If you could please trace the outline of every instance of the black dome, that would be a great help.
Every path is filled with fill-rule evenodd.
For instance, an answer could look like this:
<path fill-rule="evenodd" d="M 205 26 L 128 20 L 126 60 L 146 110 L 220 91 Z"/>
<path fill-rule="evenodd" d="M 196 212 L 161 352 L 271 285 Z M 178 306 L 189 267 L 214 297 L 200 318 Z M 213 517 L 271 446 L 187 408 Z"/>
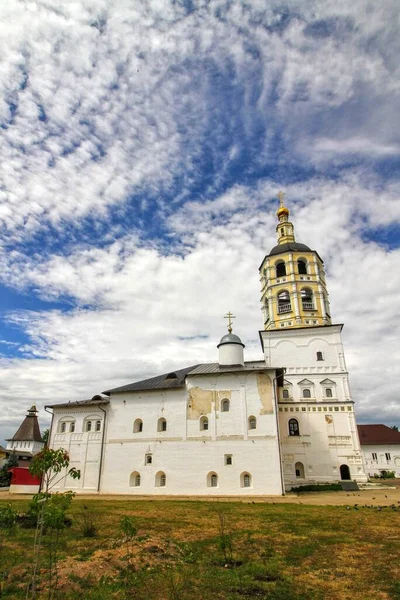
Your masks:
<path fill-rule="evenodd" d="M 290 243 L 279 244 L 273 247 L 268 256 L 276 255 L 281 253 L 290 251 L 305 252 L 311 252 L 312 250 L 306 245 L 301 243 L 293 242 L 288 242 Z"/>

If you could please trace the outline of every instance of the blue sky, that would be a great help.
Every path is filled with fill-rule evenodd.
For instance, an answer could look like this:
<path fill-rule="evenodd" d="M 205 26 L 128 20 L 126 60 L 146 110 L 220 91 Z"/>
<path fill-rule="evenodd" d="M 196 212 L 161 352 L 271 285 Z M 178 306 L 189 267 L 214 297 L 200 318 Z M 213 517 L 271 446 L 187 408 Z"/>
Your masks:
<path fill-rule="evenodd" d="M 400 136 L 398 115 L 400 88 L 398 4 L 395 0 L 383 2 L 227 2 L 221 1 L 132 3 L 127 1 L 87 0 L 65 3 L 54 0 L 25 3 L 9 2 L 1 6 L 0 131 L 0 384 L 1 388 L 0 441 L 13 434 L 30 403 L 37 402 L 43 427 L 48 423 L 43 404 L 90 397 L 108 388 L 188 364 L 216 360 L 216 343 L 224 332 L 223 314 L 232 309 L 237 316 L 235 329 L 245 341 L 248 360 L 261 357 L 257 331 L 262 327 L 258 266 L 275 242 L 276 192 L 284 189 L 299 240 L 316 249 L 325 261 L 334 322 L 343 322 L 346 355 L 359 422 L 399 423 L 399 332 Z"/>

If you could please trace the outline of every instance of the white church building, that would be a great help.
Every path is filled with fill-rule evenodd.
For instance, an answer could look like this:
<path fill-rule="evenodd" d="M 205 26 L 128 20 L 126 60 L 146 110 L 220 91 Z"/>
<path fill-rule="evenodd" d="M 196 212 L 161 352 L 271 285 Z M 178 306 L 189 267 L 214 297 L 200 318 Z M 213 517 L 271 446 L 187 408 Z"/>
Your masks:
<path fill-rule="evenodd" d="M 366 481 L 341 337 L 342 324 L 332 324 L 323 263 L 317 252 L 295 241 L 294 230 L 281 194 L 277 228 L 278 243 L 264 259 L 260 267 L 261 293 L 264 327 L 260 334 L 263 360 L 246 362 L 244 358 L 244 343 L 233 333 L 230 312 L 228 332 L 218 343 L 218 362 L 187 366 L 176 371 L 108 390 L 88 400 L 52 405 L 53 417 L 50 435 L 50 447 L 67 449 L 73 466 L 81 470 L 81 480 L 63 479 L 58 488 L 88 493 L 153 495 L 281 495 L 294 486 L 351 479 L 360 482 Z"/>

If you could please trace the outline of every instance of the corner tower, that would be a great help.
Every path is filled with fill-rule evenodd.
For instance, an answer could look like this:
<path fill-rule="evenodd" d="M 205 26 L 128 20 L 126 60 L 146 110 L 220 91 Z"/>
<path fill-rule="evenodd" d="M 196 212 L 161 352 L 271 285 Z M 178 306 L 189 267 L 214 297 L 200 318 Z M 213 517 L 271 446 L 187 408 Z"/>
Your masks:
<path fill-rule="evenodd" d="M 312 327 L 331 324 L 330 309 L 323 262 L 318 253 L 304 244 L 295 241 L 294 226 L 289 220 L 289 209 L 283 205 L 284 194 L 279 192 L 280 207 L 277 212 L 278 222 L 276 227 L 278 244 L 271 249 L 270 253 L 266 255 L 259 269 L 261 282 L 261 299 L 263 314 L 264 326 L 266 330 L 281 328 Z"/>

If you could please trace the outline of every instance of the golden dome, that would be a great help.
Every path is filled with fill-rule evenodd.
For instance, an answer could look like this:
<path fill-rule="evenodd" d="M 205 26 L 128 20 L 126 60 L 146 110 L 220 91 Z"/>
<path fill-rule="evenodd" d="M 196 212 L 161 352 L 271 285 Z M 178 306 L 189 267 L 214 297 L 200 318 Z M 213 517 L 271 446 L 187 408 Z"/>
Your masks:
<path fill-rule="evenodd" d="M 283 215 L 285 215 L 289 216 L 289 211 L 286 207 L 282 206 L 277 210 L 277 214 L 276 212 L 278 218 Z"/>

